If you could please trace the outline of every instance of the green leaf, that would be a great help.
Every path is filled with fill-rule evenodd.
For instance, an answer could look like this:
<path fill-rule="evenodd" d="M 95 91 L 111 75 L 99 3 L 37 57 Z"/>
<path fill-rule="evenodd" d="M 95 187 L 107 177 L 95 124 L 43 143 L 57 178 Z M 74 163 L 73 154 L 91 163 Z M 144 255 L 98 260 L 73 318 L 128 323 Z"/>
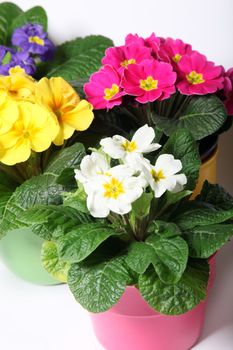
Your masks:
<path fill-rule="evenodd" d="M 180 280 L 176 284 L 170 285 L 164 284 L 158 277 L 153 268 L 151 268 L 144 274 L 139 276 L 139 289 L 143 297 L 150 306 L 157 311 L 163 314 L 170 315 L 177 315 L 182 314 L 192 309 L 202 301 L 205 299 L 209 275 L 209 269 L 207 261 L 194 261 L 196 260 L 190 262 Z"/>
<path fill-rule="evenodd" d="M 8 51 L 3 58 L 1 64 L 3 65 L 7 64 L 11 62 L 12 56 L 11 52 Z"/>
<path fill-rule="evenodd" d="M 214 224 L 218 224 L 226 221 L 232 218 L 233 216 L 233 208 L 230 210 L 226 210 L 218 211 L 212 208 L 195 208 L 197 209 L 192 209 L 184 211 L 184 212 L 177 217 L 174 220 L 179 227 L 183 230 L 195 228 L 193 227 L 197 226 L 202 226 Z"/>
<path fill-rule="evenodd" d="M 51 172 L 57 175 L 63 174 L 61 173 L 68 168 L 73 169 L 77 168 L 80 165 L 81 161 L 85 155 L 85 150 L 84 146 L 80 143 L 75 143 L 74 145 L 65 148 L 56 153 L 56 154 L 53 158 L 49 163 L 46 169 L 46 172 L 50 173 Z"/>
<path fill-rule="evenodd" d="M 169 238 L 167 237 L 155 235 L 151 235 L 146 239 L 146 243 L 153 249 L 154 254 L 154 258 L 152 262 L 153 266 L 161 281 L 165 283 L 176 283 L 181 277 L 186 267 L 188 259 L 188 246 L 184 239 L 178 236 Z"/>
<path fill-rule="evenodd" d="M 11 33 L 10 29 L 11 25 L 15 18 L 22 14 L 22 10 L 16 5 L 14 3 L 8 2 L 4 2 L 0 4 L 0 44 L 2 45 L 6 45 L 10 43 L 11 37 Z"/>
<path fill-rule="evenodd" d="M 176 118 L 158 117 L 156 120 L 157 126 L 161 128 L 167 136 L 170 136 L 173 132 L 183 128 L 186 128 L 191 131 L 193 136 L 196 140 L 200 140 L 207 136 L 212 134 L 219 130 L 225 122 L 227 118 L 226 112 L 223 104 L 219 98 L 213 94 L 209 96 L 193 96 L 190 101 L 188 105 L 182 110 Z"/>
<path fill-rule="evenodd" d="M 181 234 L 181 231 L 177 225 L 175 223 L 162 221 L 161 220 L 157 220 L 153 222 L 153 230 L 151 230 L 151 233 L 155 233 L 164 237 L 169 238 L 182 235 Z"/>
<path fill-rule="evenodd" d="M 90 215 L 84 214 L 79 212 L 73 208 L 65 207 L 61 205 L 58 206 L 54 205 L 42 205 L 38 206 L 35 206 L 26 210 L 21 216 L 21 221 L 26 223 L 31 229 L 34 233 L 44 239 L 49 240 L 53 237 L 57 237 L 56 238 L 69 232 L 80 224 L 92 222 L 93 220 Z"/>
<path fill-rule="evenodd" d="M 162 154 L 168 153 L 174 155 L 175 159 L 180 159 L 182 163 L 182 171 L 186 176 L 188 181 L 185 187 L 186 190 L 192 190 L 195 188 L 196 184 L 199 174 L 199 170 L 201 163 L 198 148 L 196 142 L 189 131 L 185 129 L 180 129 L 173 133 L 172 133 L 170 137 L 164 146 L 162 150 Z"/>
<path fill-rule="evenodd" d="M 233 235 L 233 224 L 215 224 L 217 225 L 199 226 L 189 230 L 186 230 L 183 234 L 184 239 L 186 240 L 189 246 L 190 252 L 190 256 L 197 258 L 208 258 L 224 245 Z"/>
<path fill-rule="evenodd" d="M 78 38 L 71 41 L 65 43 L 58 47 L 55 55 L 55 59 L 49 63 L 47 67 L 45 67 L 48 77 L 56 76 L 60 76 L 67 80 L 77 80 L 84 79 L 86 82 L 91 74 L 99 69 L 101 65 L 101 60 L 107 47 L 113 46 L 113 42 L 109 39 L 105 37 L 101 36 L 96 36 L 92 35 L 85 38 Z"/>
<path fill-rule="evenodd" d="M 119 235 L 110 225 L 94 223 L 87 224 L 83 224 L 79 225 L 74 229 L 72 231 L 61 237 L 57 241 L 57 246 L 60 258 L 72 262 L 79 262 L 83 260 L 89 256 L 96 248 L 111 236 Z"/>
<path fill-rule="evenodd" d="M 168 236 L 164 235 L 152 234 L 147 238 L 145 242 L 133 242 L 129 247 L 128 253 L 125 259 L 129 267 L 134 271 L 140 274 L 142 274 L 146 271 L 150 264 L 153 265 L 156 272 L 161 280 L 165 283 L 176 283 L 181 277 L 186 267 L 188 259 L 188 245 L 181 237 L 177 236 Z"/>
<path fill-rule="evenodd" d="M 132 213 L 135 217 L 139 218 L 143 218 L 147 216 L 149 214 L 150 210 L 150 206 L 153 195 L 152 193 L 146 193 L 144 192 L 140 198 L 135 201 L 132 205 Z"/>
<path fill-rule="evenodd" d="M 61 194 L 64 188 L 56 183 L 57 175 L 50 173 L 33 177 L 26 181 L 18 187 L 9 199 L 6 204 L 0 222 L 0 236 L 2 236 L 8 232 L 8 231 L 26 225 L 21 220 L 22 213 L 27 209 L 36 205 L 41 204 L 60 204 L 62 199 Z"/>
<path fill-rule="evenodd" d="M 77 191 L 69 193 L 64 193 L 63 199 L 64 201 L 64 205 L 70 207 L 71 207 L 81 212 L 85 213 L 89 213 L 86 202 L 87 200 L 87 196 L 82 184 L 80 182 Z"/>
<path fill-rule="evenodd" d="M 171 205 L 181 201 L 184 198 L 191 195 L 192 193 L 192 191 L 186 190 L 184 191 L 182 191 L 175 193 L 168 191 L 166 191 L 165 196 L 165 202 L 167 205 Z"/>
<path fill-rule="evenodd" d="M 45 241 L 42 246 L 42 250 L 41 254 L 42 264 L 45 269 L 52 277 L 61 282 L 66 283 L 67 281 L 68 272 L 70 268 L 70 264 L 68 262 L 60 261 L 59 258 L 56 245 L 55 243 L 49 241 Z"/>
<path fill-rule="evenodd" d="M 12 32 L 17 28 L 21 27 L 26 24 L 30 23 L 35 24 L 39 24 L 43 26 L 45 32 L 46 30 L 47 32 L 47 15 L 44 9 L 40 6 L 36 6 L 32 8 L 16 17 L 12 22 L 11 29 Z"/>
<path fill-rule="evenodd" d="M 65 169 L 64 169 L 58 177 L 57 182 L 58 183 L 66 188 L 67 191 L 71 191 L 77 188 L 77 182 L 75 178 L 74 168 L 67 168 Z"/>
<path fill-rule="evenodd" d="M 223 187 L 217 184 L 211 184 L 207 182 L 206 180 L 202 188 L 201 194 L 197 197 L 196 198 L 197 201 L 202 201 L 209 204 L 214 205 L 215 208 L 221 210 L 229 210 L 233 208 L 233 198 L 230 194 L 225 191 Z"/>
<path fill-rule="evenodd" d="M 129 267 L 134 271 L 140 274 L 144 273 L 152 262 L 156 260 L 156 257 L 153 249 L 148 245 L 143 242 L 134 242 L 130 245 L 128 253 L 125 259 L 126 262 Z"/>
<path fill-rule="evenodd" d="M 109 309 L 118 302 L 124 291 L 127 285 L 131 284 L 131 277 L 123 257 L 115 257 L 105 260 L 93 257 L 91 261 L 79 264 L 72 264 L 68 276 L 68 284 L 76 300 L 87 310 L 94 313 L 107 311 Z"/>

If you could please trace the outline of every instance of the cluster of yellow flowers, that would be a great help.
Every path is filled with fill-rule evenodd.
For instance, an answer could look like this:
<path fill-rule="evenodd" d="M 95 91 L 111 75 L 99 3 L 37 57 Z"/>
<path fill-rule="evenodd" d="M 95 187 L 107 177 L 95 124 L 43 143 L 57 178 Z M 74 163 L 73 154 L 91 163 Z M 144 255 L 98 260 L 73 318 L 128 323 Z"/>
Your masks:
<path fill-rule="evenodd" d="M 40 152 L 44 151 L 49 148 L 52 142 L 58 146 L 63 144 L 65 140 L 71 137 L 75 130 L 82 131 L 87 129 L 93 121 L 93 106 L 85 100 L 81 100 L 73 88 L 61 77 L 46 78 L 36 81 L 31 77 L 25 74 L 24 70 L 20 67 L 16 67 L 11 69 L 8 76 L 0 76 L 0 162 L 8 165 L 12 165 L 26 161 L 30 157 L 31 151 Z"/>

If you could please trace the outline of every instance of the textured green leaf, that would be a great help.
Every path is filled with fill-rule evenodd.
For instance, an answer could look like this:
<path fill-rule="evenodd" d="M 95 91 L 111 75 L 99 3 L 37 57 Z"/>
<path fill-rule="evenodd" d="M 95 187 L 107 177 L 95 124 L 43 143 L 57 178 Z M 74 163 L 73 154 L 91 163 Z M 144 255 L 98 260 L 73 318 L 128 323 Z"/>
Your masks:
<path fill-rule="evenodd" d="M 59 258 L 56 245 L 54 242 L 49 241 L 45 241 L 42 246 L 42 250 L 41 254 L 42 264 L 45 269 L 52 277 L 61 282 L 66 283 L 67 281 L 68 272 L 70 267 L 70 264 L 66 262 L 62 261 L 59 260 Z"/>
<path fill-rule="evenodd" d="M 134 271 L 140 274 L 144 273 L 146 271 L 150 264 L 156 260 L 156 257 L 153 249 L 148 245 L 143 242 L 133 242 L 130 246 L 126 257 L 125 260 L 128 266 Z"/>
<path fill-rule="evenodd" d="M 78 80 L 82 79 L 87 80 L 91 74 L 99 69 L 101 65 L 101 60 L 107 47 L 114 45 L 111 40 L 105 37 L 101 36 L 96 36 L 92 35 L 85 38 L 78 38 L 71 41 L 65 43 L 58 47 L 56 52 L 55 59 L 49 63 L 45 69 L 49 77 L 54 76 L 60 76 L 67 80 Z"/>
<path fill-rule="evenodd" d="M 79 166 L 83 157 L 86 155 L 84 146 L 80 143 L 75 143 L 75 144 L 69 147 L 67 147 L 59 151 L 49 163 L 45 171 L 49 173 L 52 172 L 53 174 L 60 175 L 65 169 L 69 168 L 73 168 L 73 169 Z"/>
<path fill-rule="evenodd" d="M 110 226 L 107 226 L 106 224 L 91 223 L 87 224 L 81 224 L 71 231 L 57 240 L 57 245 L 59 256 L 63 259 L 72 262 L 79 262 L 83 260 L 93 252 L 97 247 L 111 236 L 117 235 L 116 231 Z"/>
<path fill-rule="evenodd" d="M 188 246 L 186 242 L 182 238 L 178 236 L 169 238 L 167 237 L 155 235 L 151 235 L 146 239 L 146 243 L 153 249 L 154 253 L 154 258 L 152 262 L 153 266 L 161 281 L 165 283 L 176 283 L 181 277 L 186 267 L 188 259 Z"/>
<path fill-rule="evenodd" d="M 202 201 L 209 204 L 214 205 L 215 209 L 229 210 L 233 208 L 233 198 L 230 194 L 225 191 L 223 187 L 217 184 L 211 184 L 207 182 L 209 181 L 205 181 L 204 185 L 203 185 L 201 193 L 196 199 L 198 201 Z"/>
<path fill-rule="evenodd" d="M 31 229 L 34 233 L 44 239 L 50 240 L 53 237 L 58 237 L 65 234 L 73 229 L 78 225 L 82 223 L 88 223 L 93 221 L 90 215 L 79 212 L 73 208 L 65 207 L 61 205 L 41 205 L 39 206 L 35 206 L 26 210 L 21 216 L 21 221 L 26 223 Z"/>
<path fill-rule="evenodd" d="M 14 3 L 8 2 L 4 2 L 0 4 L 0 43 L 1 45 L 5 45 L 10 42 L 11 31 L 10 30 L 11 25 L 15 18 L 16 18 L 21 14 L 23 13 L 21 9 L 16 5 Z"/>
<path fill-rule="evenodd" d="M 81 212 L 85 213 L 89 213 L 86 202 L 87 200 L 87 196 L 82 185 L 80 183 L 77 191 L 68 193 L 64 193 L 64 205 L 70 207 L 71 207 Z"/>
<path fill-rule="evenodd" d="M 176 236 L 180 236 L 181 235 L 181 231 L 178 226 L 174 223 L 173 222 L 169 222 L 158 220 L 157 220 L 153 222 L 153 229 L 151 232 L 151 233 L 155 233 L 164 237 L 169 238 Z"/>
<path fill-rule="evenodd" d="M 153 268 L 151 268 L 144 274 L 139 277 L 139 289 L 142 296 L 151 307 L 162 314 L 173 315 L 177 315 L 182 314 L 192 309 L 202 301 L 205 299 L 209 275 L 209 269 L 207 261 L 194 261 L 190 262 L 180 280 L 176 284 L 170 285 L 164 284 L 158 277 Z"/>
<path fill-rule="evenodd" d="M 183 234 L 184 239 L 186 240 L 189 246 L 190 252 L 190 256 L 197 258 L 208 258 L 224 245 L 233 235 L 233 224 L 215 224 L 217 225 L 199 226 L 189 230 L 186 230 Z"/>
<path fill-rule="evenodd" d="M 12 21 L 11 29 L 12 33 L 15 29 L 20 27 L 28 23 L 38 24 L 42 25 L 45 31 L 47 31 L 47 15 L 44 9 L 40 6 L 35 6 L 27 11 L 22 13 L 18 16 Z"/>
<path fill-rule="evenodd" d="M 201 163 L 198 148 L 196 142 L 189 131 L 185 129 L 180 129 L 173 133 L 172 133 L 166 144 L 164 146 L 161 153 L 164 154 L 166 153 L 173 154 L 176 159 L 180 159 L 182 163 L 182 171 L 186 176 L 188 181 L 185 187 L 186 190 L 192 190 L 195 188 L 196 184 L 199 174 L 199 170 Z"/>
<path fill-rule="evenodd" d="M 182 238 L 178 236 L 168 237 L 161 235 L 152 234 L 147 238 L 145 242 L 133 242 L 130 246 L 125 260 L 129 267 L 137 273 L 142 274 L 146 271 L 150 264 L 152 264 L 161 281 L 165 283 L 176 283 L 181 277 L 186 267 L 188 259 L 188 245 Z"/>
<path fill-rule="evenodd" d="M 72 264 L 68 276 L 68 284 L 76 300 L 87 310 L 94 313 L 107 311 L 109 309 L 118 302 L 124 291 L 127 285 L 131 284 L 131 277 L 123 257 L 114 257 L 107 260 L 92 259 L 91 263 Z"/>
<path fill-rule="evenodd" d="M 182 128 L 186 128 L 191 131 L 195 140 L 200 140 L 207 136 L 212 134 L 219 130 L 225 122 L 227 118 L 226 112 L 223 104 L 219 98 L 214 95 L 208 96 L 193 96 L 188 105 L 184 109 L 180 111 L 179 115 L 175 119 L 164 117 L 157 117 L 156 122 L 158 127 L 162 128 L 165 134 L 169 136 L 175 131 Z"/>
<path fill-rule="evenodd" d="M 197 209 L 192 209 L 184 211 L 184 212 L 177 217 L 175 219 L 176 224 L 183 230 L 195 228 L 193 227 L 197 226 L 202 226 L 214 224 L 218 224 L 226 221 L 232 218 L 233 216 L 233 208 L 230 210 L 224 210 L 218 211 L 212 208 L 195 208 Z"/>
<path fill-rule="evenodd" d="M 62 199 L 61 194 L 64 188 L 56 183 L 57 175 L 50 173 L 33 177 L 26 181 L 18 187 L 9 199 L 6 204 L 2 216 L 0 223 L 0 236 L 2 236 L 8 231 L 26 225 L 21 220 L 21 216 L 24 211 L 29 208 L 39 204 L 60 204 Z"/>

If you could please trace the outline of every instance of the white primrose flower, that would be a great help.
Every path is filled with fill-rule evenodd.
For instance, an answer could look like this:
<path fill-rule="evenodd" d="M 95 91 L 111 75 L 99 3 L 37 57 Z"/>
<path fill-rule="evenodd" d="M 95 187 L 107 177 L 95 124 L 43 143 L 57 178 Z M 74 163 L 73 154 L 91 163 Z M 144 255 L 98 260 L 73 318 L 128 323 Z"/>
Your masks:
<path fill-rule="evenodd" d="M 139 177 L 133 176 L 134 170 L 124 165 L 119 165 L 110 169 L 109 170 L 109 174 L 98 176 L 96 178 L 84 183 L 84 188 L 87 195 L 87 206 L 92 216 L 100 218 L 107 217 L 111 211 L 115 213 L 123 215 L 131 211 L 132 207 L 131 204 L 142 195 L 145 182 Z"/>
<path fill-rule="evenodd" d="M 180 160 L 174 159 L 174 156 L 170 154 L 161 154 L 158 158 L 154 166 L 148 163 L 146 165 L 143 171 L 144 175 L 148 182 L 154 192 L 156 198 L 161 197 L 167 190 L 173 192 L 173 193 L 181 191 L 183 187 L 187 182 L 187 178 L 186 178 L 185 174 L 177 174 L 182 168 L 182 164 Z"/>
<path fill-rule="evenodd" d="M 154 151 L 162 147 L 157 143 L 152 143 L 155 137 L 155 133 L 152 127 L 149 127 L 147 124 L 137 130 L 132 138 L 131 142 L 122 136 L 117 135 L 103 139 L 99 142 L 102 147 L 104 152 L 110 156 L 114 159 L 121 159 L 127 162 L 133 161 L 133 163 L 140 161 L 143 153 L 149 153 Z"/>
<path fill-rule="evenodd" d="M 92 154 L 90 155 L 85 156 L 82 160 L 80 166 L 80 170 L 75 169 L 75 179 L 80 182 L 83 183 L 95 179 L 97 175 L 102 175 L 107 174 L 110 168 L 110 163 L 105 155 L 97 152 L 92 152 Z"/>

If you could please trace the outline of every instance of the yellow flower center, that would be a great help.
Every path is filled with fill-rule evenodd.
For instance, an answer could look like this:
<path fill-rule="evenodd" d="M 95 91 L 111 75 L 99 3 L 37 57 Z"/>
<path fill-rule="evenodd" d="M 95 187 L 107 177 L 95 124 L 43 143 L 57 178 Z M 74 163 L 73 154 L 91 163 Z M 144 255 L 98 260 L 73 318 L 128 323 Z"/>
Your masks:
<path fill-rule="evenodd" d="M 105 191 L 104 193 L 104 197 L 107 198 L 117 199 L 121 194 L 125 193 L 125 191 L 123 185 L 120 181 L 113 177 L 110 182 L 108 182 L 104 184 L 103 185 Z"/>
<path fill-rule="evenodd" d="M 23 130 L 23 137 L 25 138 L 29 138 L 30 137 L 30 133 L 26 130 Z"/>
<path fill-rule="evenodd" d="M 122 144 L 123 149 L 128 152 L 133 152 L 137 149 L 137 145 L 135 141 L 131 141 L 131 142 L 127 140 Z"/>
<path fill-rule="evenodd" d="M 188 82 L 194 85 L 199 84 L 205 82 L 205 80 L 203 78 L 203 74 L 199 73 L 195 72 L 197 71 L 193 71 L 186 75 L 186 77 Z"/>
<path fill-rule="evenodd" d="M 135 64 L 136 62 L 136 60 L 132 58 L 132 59 L 122 61 L 121 64 L 121 66 L 125 68 L 129 65 L 131 64 Z"/>
<path fill-rule="evenodd" d="M 119 86 L 116 84 L 112 84 L 112 86 L 113 87 L 104 89 L 104 95 L 105 93 L 104 98 L 105 100 L 109 100 L 113 98 L 119 91 Z"/>
<path fill-rule="evenodd" d="M 163 171 L 163 170 L 156 171 L 153 169 L 152 168 L 151 173 L 153 178 L 155 182 L 159 182 L 161 179 L 165 179 L 165 177 Z"/>
<path fill-rule="evenodd" d="M 34 43 L 41 46 L 44 46 L 44 40 L 37 36 L 30 36 L 29 38 L 29 42 L 32 43 Z"/>
<path fill-rule="evenodd" d="M 180 60 L 182 56 L 181 55 L 177 53 L 178 54 L 175 54 L 172 58 L 172 60 L 176 63 L 178 63 Z"/>
<path fill-rule="evenodd" d="M 148 76 L 145 80 L 140 79 L 140 88 L 144 89 L 142 90 L 150 91 L 158 88 L 158 80 L 154 80 L 152 76 Z"/>

